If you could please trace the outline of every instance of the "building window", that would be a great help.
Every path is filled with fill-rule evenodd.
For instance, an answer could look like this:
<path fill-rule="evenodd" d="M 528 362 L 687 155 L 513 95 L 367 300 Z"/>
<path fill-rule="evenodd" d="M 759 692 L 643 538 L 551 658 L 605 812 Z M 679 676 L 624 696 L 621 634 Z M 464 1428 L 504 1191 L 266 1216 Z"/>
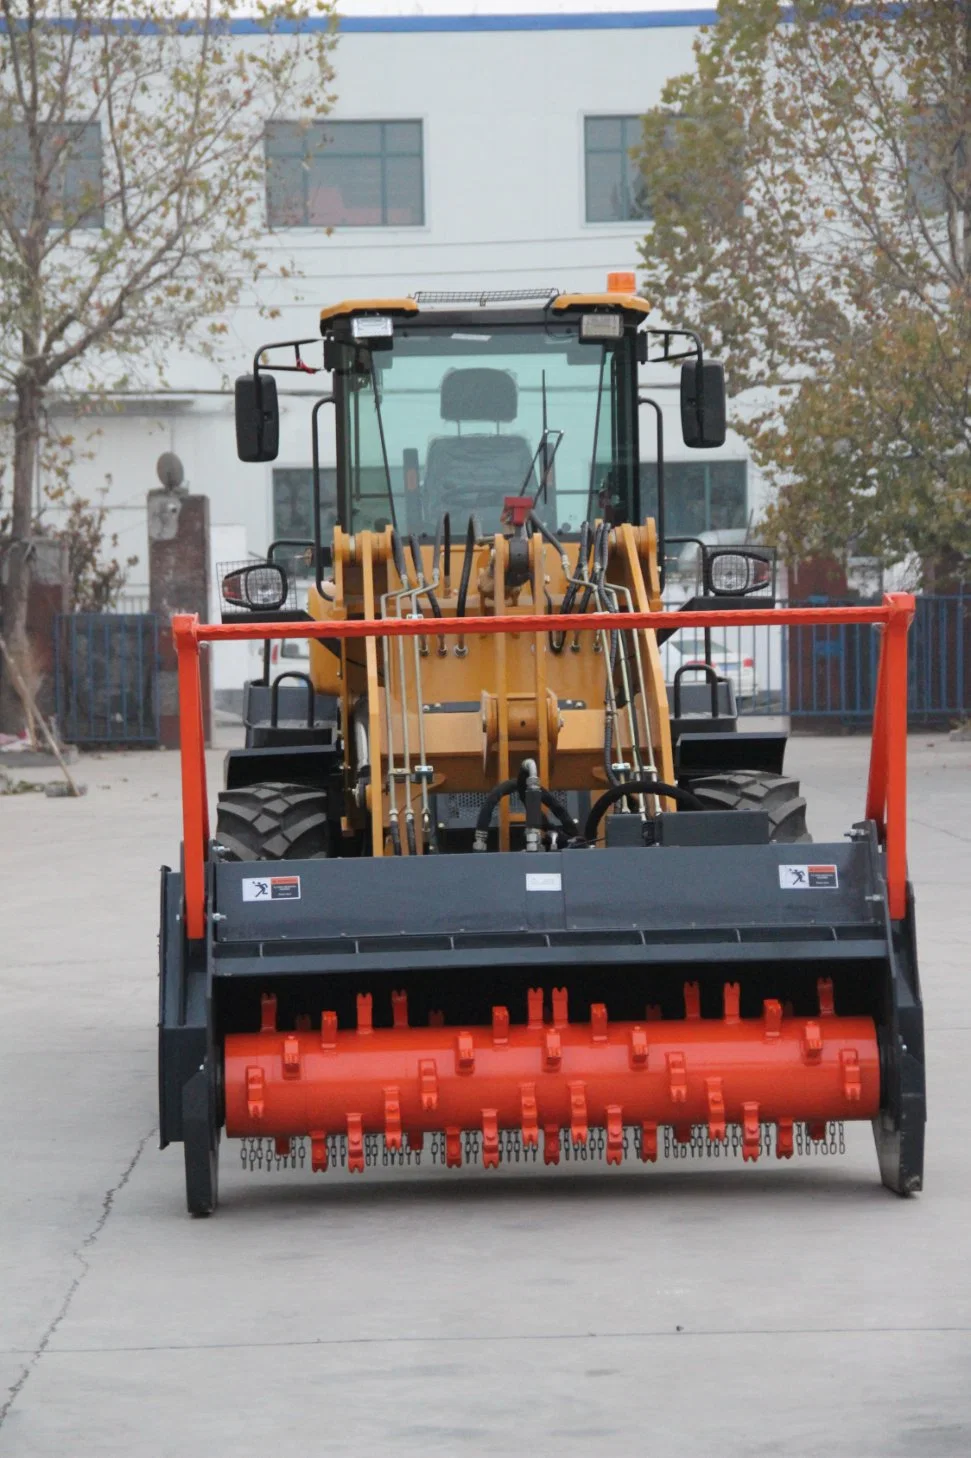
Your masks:
<path fill-rule="evenodd" d="M 721 460 L 708 463 L 665 461 L 665 530 L 667 537 L 698 536 L 704 532 L 745 529 L 748 521 L 747 490 L 747 462 Z M 655 463 L 641 463 L 641 516 L 657 516 L 657 476 Z"/>
<path fill-rule="evenodd" d="M 424 224 L 422 126 L 420 121 L 303 123 L 269 122 L 265 135 L 268 222 L 271 227 L 346 226 L 419 226 Z"/>
<path fill-rule="evenodd" d="M 313 541 L 313 476 L 310 468 L 281 468 L 273 470 L 272 486 L 273 498 L 273 540 L 291 539 L 300 542 Z M 337 520 L 336 473 L 335 468 L 321 468 L 321 501 L 320 522 L 322 543 L 329 543 Z M 280 561 L 288 561 L 288 553 L 282 552 L 276 555 Z M 302 554 L 296 553 L 295 561 Z"/>
<path fill-rule="evenodd" d="M 585 122 L 585 189 L 587 222 L 619 222 L 648 219 L 650 215 L 645 183 L 638 164 L 631 158 L 631 150 L 640 144 L 642 136 L 641 118 L 635 116 L 616 116 L 612 117 L 586 117 Z"/>
<path fill-rule="evenodd" d="M 928 217 L 942 216 L 949 211 L 949 181 L 953 187 L 955 178 L 964 175 L 965 153 L 963 138 L 952 137 L 946 109 L 942 106 L 931 106 L 911 118 L 906 137 L 907 178 L 910 208 Z"/>
<path fill-rule="evenodd" d="M 48 205 L 52 227 L 63 229 L 101 229 L 104 225 L 101 129 L 99 123 L 44 124 L 40 128 L 42 166 L 46 167 L 53 160 L 49 188 L 50 198 Z M 13 131 L 10 153 L 13 175 L 12 192 L 17 199 L 15 217 L 16 227 L 26 228 L 31 220 L 34 192 L 34 174 L 27 128 L 18 125 Z"/>

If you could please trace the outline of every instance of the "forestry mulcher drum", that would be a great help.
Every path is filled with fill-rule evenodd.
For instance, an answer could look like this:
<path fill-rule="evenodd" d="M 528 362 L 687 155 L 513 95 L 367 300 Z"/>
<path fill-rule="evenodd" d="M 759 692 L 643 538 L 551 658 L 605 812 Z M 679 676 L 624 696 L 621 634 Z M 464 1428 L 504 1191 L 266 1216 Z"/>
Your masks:
<path fill-rule="evenodd" d="M 745 1163 L 841 1149 L 845 1120 L 872 1122 L 882 1183 L 902 1196 L 921 1189 L 925 1105 L 921 1006 L 905 842 L 907 635 L 914 600 L 894 593 L 875 606 L 777 609 L 772 551 L 665 538 L 661 408 L 638 388 L 639 366 L 678 362 L 683 442 L 701 452 L 725 441 L 724 375 L 689 331 L 656 327 L 624 275 L 604 294 L 444 294 L 339 303 L 322 311 L 319 336 L 265 346 L 236 386 L 236 444 L 242 461 L 269 462 L 278 455 L 278 374 L 318 377 L 322 392 L 308 411 L 314 466 L 314 540 L 274 542 L 266 560 L 225 570 L 221 624 L 176 616 L 182 727 L 183 845 L 180 866 L 161 876 L 160 1142 L 183 1142 L 188 1209 L 199 1216 L 216 1209 L 220 1138 L 238 1140 L 244 1166 L 362 1172 L 374 1166 L 629 1163 L 693 1154 Z M 811 844 L 799 785 L 784 771 L 785 736 L 739 730 L 733 681 L 719 670 L 711 634 L 775 624 L 868 624 L 880 645 L 869 781 L 843 840 Z M 246 747 L 230 751 L 211 826 L 204 765 L 199 656 L 204 642 L 262 639 L 263 675 L 245 687 Z M 675 611 L 662 608 L 663 566 L 688 557 L 699 588 Z M 336 526 L 322 534 L 321 440 L 336 446 Z M 666 685 L 658 646 L 677 633 L 706 648 Z"/>

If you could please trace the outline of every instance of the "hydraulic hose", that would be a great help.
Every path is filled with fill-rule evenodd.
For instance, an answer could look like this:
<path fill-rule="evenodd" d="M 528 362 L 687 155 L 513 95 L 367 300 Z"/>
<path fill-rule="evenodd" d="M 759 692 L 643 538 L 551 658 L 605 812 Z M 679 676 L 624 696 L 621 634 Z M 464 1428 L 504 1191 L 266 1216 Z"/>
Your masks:
<path fill-rule="evenodd" d="M 658 780 L 644 778 L 627 781 L 613 786 L 600 796 L 590 810 L 584 828 L 584 839 L 591 844 L 595 841 L 599 825 L 610 806 L 629 795 L 643 794 L 673 799 L 688 810 L 701 810 L 705 808 L 701 800 L 691 792 Z"/>
<path fill-rule="evenodd" d="M 456 617 L 464 617 L 474 555 L 476 535 L 474 519 L 470 516 L 468 524 L 462 568 L 457 598 Z"/>
<path fill-rule="evenodd" d="M 563 557 L 565 553 L 562 545 L 558 539 L 538 517 L 535 511 L 531 511 L 526 519 L 536 532 Z"/>
<path fill-rule="evenodd" d="M 522 795 L 523 773 L 521 769 L 519 777 L 500 782 L 489 792 L 480 808 L 475 827 L 475 850 L 487 850 L 486 838 L 493 814 L 501 799 L 516 792 Z M 579 828 L 562 803 L 547 788 L 540 786 L 540 795 L 543 806 L 556 818 L 567 837 L 572 840 L 579 836 Z"/>
<path fill-rule="evenodd" d="M 406 560 L 402 543 L 396 530 L 392 530 L 391 543 L 392 555 L 395 567 L 402 584 L 405 588 L 410 587 Z"/>

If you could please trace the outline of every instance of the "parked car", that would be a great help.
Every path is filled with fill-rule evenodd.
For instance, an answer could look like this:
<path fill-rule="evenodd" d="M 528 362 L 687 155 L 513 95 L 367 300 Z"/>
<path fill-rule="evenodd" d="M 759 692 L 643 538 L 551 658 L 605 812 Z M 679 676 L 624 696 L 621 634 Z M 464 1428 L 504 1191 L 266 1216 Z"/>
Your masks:
<path fill-rule="evenodd" d="M 294 666 L 299 671 L 306 671 L 305 665 L 309 664 L 309 639 L 283 639 L 274 642 L 271 652 L 271 663 L 275 665 L 284 660 L 299 660 L 298 664 L 284 663 L 286 667 Z"/>
<path fill-rule="evenodd" d="M 737 650 L 730 650 L 722 640 L 712 636 L 710 662 L 718 674 L 732 683 L 737 704 L 754 698 L 758 692 L 754 658 L 750 656 L 744 656 Z M 674 673 L 685 663 L 706 661 L 704 634 L 677 633 L 665 646 L 667 653 L 666 665 L 668 682 L 673 681 Z M 682 682 L 697 681 L 702 675 L 686 674 Z"/>

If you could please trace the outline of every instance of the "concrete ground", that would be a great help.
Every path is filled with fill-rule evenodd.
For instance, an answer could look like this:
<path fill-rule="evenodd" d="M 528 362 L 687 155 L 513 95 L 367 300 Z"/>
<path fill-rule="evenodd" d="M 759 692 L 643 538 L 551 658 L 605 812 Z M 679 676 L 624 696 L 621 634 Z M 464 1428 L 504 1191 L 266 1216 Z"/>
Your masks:
<path fill-rule="evenodd" d="M 868 1128 L 848 1128 L 846 1157 L 789 1166 L 540 1175 L 377 1172 L 362 1179 L 243 1173 L 235 1145 L 223 1146 L 222 1208 L 213 1220 L 192 1222 L 184 1212 L 180 1147 L 156 1151 L 155 1072 L 157 865 L 178 855 L 178 756 L 160 752 L 83 758 L 75 773 L 89 786 L 85 799 L 0 798 L 0 1061 L 3 1117 L 0 1133 L 0 1386 L 10 1391 L 0 1418 L 0 1453 L 25 1458 L 302 1454 L 379 1455 L 718 1455 L 946 1458 L 971 1452 L 971 1147 L 967 1069 L 971 1027 L 967 908 L 971 893 L 971 746 L 922 735 L 910 740 L 910 860 L 916 886 L 927 1023 L 930 1116 L 925 1194 L 902 1202 L 880 1188 Z M 863 740 L 794 740 L 789 762 L 802 776 L 816 836 L 838 835 L 861 813 L 867 744 Z"/>

